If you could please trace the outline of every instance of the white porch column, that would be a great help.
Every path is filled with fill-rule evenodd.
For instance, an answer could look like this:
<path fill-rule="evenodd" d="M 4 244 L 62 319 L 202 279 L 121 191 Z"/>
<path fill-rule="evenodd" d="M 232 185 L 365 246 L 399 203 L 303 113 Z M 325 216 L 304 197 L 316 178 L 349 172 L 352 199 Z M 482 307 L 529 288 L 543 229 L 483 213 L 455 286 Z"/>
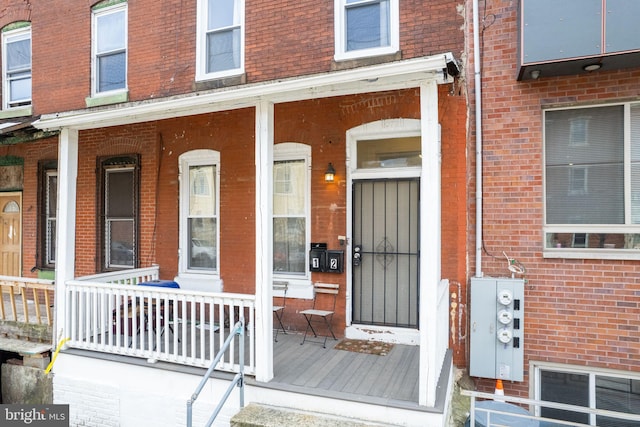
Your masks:
<path fill-rule="evenodd" d="M 437 328 L 448 327 L 448 325 L 437 325 L 437 290 L 441 275 L 441 167 L 440 136 L 438 120 L 438 91 L 436 82 L 432 80 L 420 84 L 422 150 L 421 197 L 420 240 L 421 244 L 420 299 L 420 352 L 419 405 L 431 406 L 435 404 L 439 367 L 438 353 L 436 344 L 437 338 Z"/>
<path fill-rule="evenodd" d="M 75 270 L 75 238 L 76 232 L 75 228 L 76 214 L 76 186 L 78 167 L 78 130 L 63 128 L 59 134 L 58 155 L 58 185 L 57 228 L 55 283 L 55 328 L 54 339 L 67 337 L 69 332 L 65 321 L 66 303 L 65 282 L 74 278 Z"/>
<path fill-rule="evenodd" d="M 256 133 L 255 150 L 256 180 L 256 233 L 255 237 L 256 245 L 256 323 L 255 327 L 256 339 L 256 381 L 267 382 L 273 378 L 273 327 L 272 304 L 272 260 L 273 256 L 272 239 L 272 209 L 274 122 L 274 104 L 264 100 L 256 105 Z"/>

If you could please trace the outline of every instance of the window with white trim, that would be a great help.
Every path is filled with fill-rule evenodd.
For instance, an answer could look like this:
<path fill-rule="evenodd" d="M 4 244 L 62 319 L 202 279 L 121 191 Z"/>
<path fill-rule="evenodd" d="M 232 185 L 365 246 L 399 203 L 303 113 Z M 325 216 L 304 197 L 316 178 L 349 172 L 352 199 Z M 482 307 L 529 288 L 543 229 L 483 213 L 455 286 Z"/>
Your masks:
<path fill-rule="evenodd" d="M 201 80 L 240 74 L 244 71 L 244 0 L 198 0 L 197 51 L 196 55 L 197 65 L 196 79 Z"/>
<path fill-rule="evenodd" d="M 545 215 L 545 256 L 597 257 L 602 255 L 640 258 L 640 103 L 621 103 L 580 108 L 544 110 Z M 577 247 L 574 243 L 576 234 L 589 237 Z"/>
<path fill-rule="evenodd" d="M 57 231 L 57 179 L 58 175 L 55 162 L 48 162 L 41 165 L 41 180 L 40 182 L 42 195 L 41 208 L 42 221 L 41 224 L 42 229 L 41 240 L 42 255 L 41 266 L 43 267 L 54 268 L 56 258 L 55 254 Z"/>
<path fill-rule="evenodd" d="M 399 49 L 399 0 L 335 0 L 335 57 L 337 61 L 342 60 L 396 53 Z"/>
<path fill-rule="evenodd" d="M 30 24 L 25 22 L 11 25 L 4 28 L 2 32 L 2 48 L 3 55 L 2 59 L 3 69 L 3 109 L 7 109 L 27 106 L 31 105 L 32 89 L 32 69 L 31 46 L 31 28 Z"/>
<path fill-rule="evenodd" d="M 535 375 L 535 399 L 540 400 L 586 407 L 588 408 L 612 411 L 628 414 L 640 415 L 640 376 L 629 372 L 585 370 L 577 367 L 563 366 L 537 366 L 534 371 Z M 599 415 L 552 408 L 536 408 L 536 415 L 554 419 L 604 427 L 628 427 L 637 426 L 637 422 Z"/>
<path fill-rule="evenodd" d="M 273 186 L 273 276 L 284 277 L 297 277 L 302 278 L 308 276 L 308 261 L 307 257 L 310 235 L 310 231 L 311 147 L 305 144 L 293 143 L 281 143 L 274 146 Z"/>
<path fill-rule="evenodd" d="M 108 0 L 100 3 L 92 8 L 92 27 L 93 31 L 92 44 L 92 95 L 102 95 L 127 90 L 127 84 L 127 2 Z"/>
<path fill-rule="evenodd" d="M 139 181 L 139 155 L 127 155 L 116 157 L 106 158 L 99 160 L 101 197 L 100 203 L 101 235 L 102 270 L 114 270 L 138 267 L 138 261 Z"/>
<path fill-rule="evenodd" d="M 218 261 L 219 257 L 219 189 L 220 155 L 217 151 L 209 150 L 194 150 L 180 155 L 180 273 L 218 274 L 219 268 Z"/>

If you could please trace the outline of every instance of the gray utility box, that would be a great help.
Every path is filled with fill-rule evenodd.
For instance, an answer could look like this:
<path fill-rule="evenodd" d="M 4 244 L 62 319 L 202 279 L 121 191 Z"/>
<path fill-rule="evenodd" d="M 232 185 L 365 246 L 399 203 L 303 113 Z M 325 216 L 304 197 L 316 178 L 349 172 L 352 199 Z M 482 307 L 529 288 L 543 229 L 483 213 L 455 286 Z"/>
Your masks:
<path fill-rule="evenodd" d="M 516 381 L 523 381 L 524 341 L 524 280 L 508 278 L 471 278 L 470 328 L 470 376 Z"/>

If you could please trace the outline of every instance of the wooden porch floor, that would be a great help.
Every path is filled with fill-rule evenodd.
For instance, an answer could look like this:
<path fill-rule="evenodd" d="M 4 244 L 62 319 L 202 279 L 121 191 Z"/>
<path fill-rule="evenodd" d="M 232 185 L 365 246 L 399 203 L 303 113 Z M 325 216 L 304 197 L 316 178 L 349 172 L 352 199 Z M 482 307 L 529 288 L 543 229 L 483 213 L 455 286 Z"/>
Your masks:
<path fill-rule="evenodd" d="M 339 341 L 328 339 L 325 349 L 321 344 L 308 341 L 301 345 L 303 335 L 296 333 L 280 334 L 278 336 L 278 342 L 274 342 L 274 379 L 268 383 L 251 383 L 259 386 L 300 393 L 365 402 L 381 405 L 413 408 L 418 409 L 419 347 L 395 344 L 389 354 L 383 356 L 359 353 L 334 348 Z"/>

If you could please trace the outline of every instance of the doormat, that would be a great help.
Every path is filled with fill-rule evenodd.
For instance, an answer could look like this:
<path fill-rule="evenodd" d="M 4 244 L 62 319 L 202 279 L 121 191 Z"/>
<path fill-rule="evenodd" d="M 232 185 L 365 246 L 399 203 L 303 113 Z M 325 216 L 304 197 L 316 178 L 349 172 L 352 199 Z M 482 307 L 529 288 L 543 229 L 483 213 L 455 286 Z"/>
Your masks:
<path fill-rule="evenodd" d="M 344 339 L 334 346 L 335 349 L 375 355 L 385 356 L 390 352 L 393 347 L 393 344 L 374 341 L 351 339 Z"/>

